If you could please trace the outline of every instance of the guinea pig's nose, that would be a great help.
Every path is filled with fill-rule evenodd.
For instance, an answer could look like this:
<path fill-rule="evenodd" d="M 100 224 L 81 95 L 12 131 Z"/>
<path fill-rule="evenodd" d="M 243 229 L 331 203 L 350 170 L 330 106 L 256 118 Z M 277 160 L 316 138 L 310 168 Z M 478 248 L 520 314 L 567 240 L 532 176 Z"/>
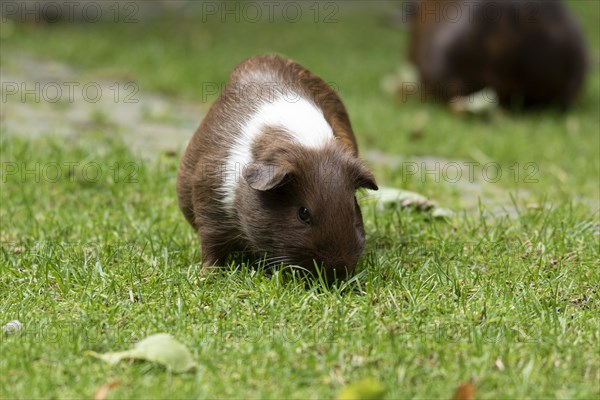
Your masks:
<path fill-rule="evenodd" d="M 350 255 L 342 257 L 330 264 L 330 269 L 341 272 L 345 272 L 350 273 L 353 271 L 356 264 L 358 260 L 357 258 Z"/>

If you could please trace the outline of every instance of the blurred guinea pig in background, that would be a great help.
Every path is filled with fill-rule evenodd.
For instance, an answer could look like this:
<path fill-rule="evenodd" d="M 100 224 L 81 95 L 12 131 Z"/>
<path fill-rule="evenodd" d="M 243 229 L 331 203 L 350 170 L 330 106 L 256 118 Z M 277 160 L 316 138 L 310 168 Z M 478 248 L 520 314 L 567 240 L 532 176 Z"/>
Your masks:
<path fill-rule="evenodd" d="M 580 92 L 586 72 L 587 56 L 583 33 L 574 17 L 560 0 L 466 0 L 462 1 L 440 0 L 421 0 L 410 4 L 411 35 L 409 45 L 409 58 L 416 67 L 421 81 L 421 96 L 443 101 L 448 101 L 456 97 L 469 95 L 485 88 L 494 89 L 501 105 L 510 108 L 524 109 L 547 107 L 557 107 L 565 109 L 572 105 Z"/>

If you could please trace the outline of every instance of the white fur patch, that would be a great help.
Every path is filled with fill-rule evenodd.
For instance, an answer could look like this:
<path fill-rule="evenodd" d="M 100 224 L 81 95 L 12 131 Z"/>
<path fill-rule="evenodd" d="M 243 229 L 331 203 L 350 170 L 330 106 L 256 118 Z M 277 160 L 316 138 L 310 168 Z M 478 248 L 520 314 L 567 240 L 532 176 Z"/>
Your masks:
<path fill-rule="evenodd" d="M 224 203 L 228 208 L 232 207 L 236 188 L 243 178 L 242 174 L 243 168 L 253 162 L 251 151 L 253 144 L 264 127 L 280 127 L 287 131 L 292 139 L 299 144 L 308 148 L 323 148 L 327 142 L 335 138 L 331 126 L 327 123 L 321 110 L 313 103 L 303 98 L 297 96 L 293 97 L 286 94 L 281 94 L 274 101 L 263 104 L 242 128 L 241 132 L 234 145 L 230 150 L 226 163 L 226 168 L 222 189 Z"/>

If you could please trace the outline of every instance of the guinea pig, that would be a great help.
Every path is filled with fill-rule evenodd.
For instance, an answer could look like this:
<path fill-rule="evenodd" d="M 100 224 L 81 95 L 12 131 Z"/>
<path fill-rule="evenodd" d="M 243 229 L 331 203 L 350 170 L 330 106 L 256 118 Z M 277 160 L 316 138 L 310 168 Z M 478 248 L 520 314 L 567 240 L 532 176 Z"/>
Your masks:
<path fill-rule="evenodd" d="M 254 260 L 264 260 L 267 265 L 293 265 L 312 273 L 319 271 L 329 281 L 347 278 L 353 271 L 365 244 L 362 215 L 354 193 L 360 188 L 377 189 L 375 177 L 358 157 L 357 144 L 346 109 L 335 91 L 321 79 L 294 61 L 273 55 L 251 57 L 240 63 L 231 74 L 223 92 L 211 107 L 190 141 L 181 160 L 177 178 L 177 195 L 180 209 L 200 238 L 203 267 L 223 266 L 229 256 L 242 254 Z"/>
<path fill-rule="evenodd" d="M 430 96 L 438 100 L 447 101 L 458 96 L 465 96 L 488 87 L 495 91 L 501 104 L 506 107 L 523 108 L 536 108 L 554 106 L 565 109 L 571 105 L 580 91 L 586 72 L 587 57 L 583 34 L 575 19 L 560 0 L 485 0 L 469 1 L 420 0 L 412 17 L 409 57 L 418 70 L 422 85 L 422 97 Z"/>

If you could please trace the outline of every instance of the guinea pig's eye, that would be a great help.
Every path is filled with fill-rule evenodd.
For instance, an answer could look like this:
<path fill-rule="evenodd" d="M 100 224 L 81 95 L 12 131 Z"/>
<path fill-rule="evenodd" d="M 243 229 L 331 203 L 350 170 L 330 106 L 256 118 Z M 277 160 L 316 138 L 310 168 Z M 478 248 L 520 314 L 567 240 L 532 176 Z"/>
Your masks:
<path fill-rule="evenodd" d="M 310 221 L 310 215 L 309 210 L 305 207 L 300 207 L 298 210 L 298 218 L 303 222 L 308 224 Z"/>

